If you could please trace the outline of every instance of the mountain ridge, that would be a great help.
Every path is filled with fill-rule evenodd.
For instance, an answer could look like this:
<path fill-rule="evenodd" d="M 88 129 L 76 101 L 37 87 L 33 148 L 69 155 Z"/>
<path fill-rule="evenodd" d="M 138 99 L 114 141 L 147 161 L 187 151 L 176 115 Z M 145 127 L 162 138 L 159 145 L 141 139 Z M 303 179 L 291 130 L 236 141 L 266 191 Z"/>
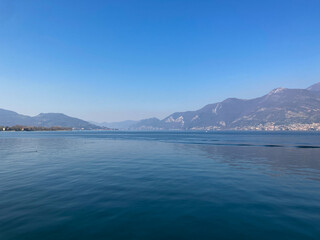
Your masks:
<path fill-rule="evenodd" d="M 16 112 L 10 110 L 0 109 L 0 126 L 11 127 L 17 125 L 27 126 L 40 127 L 69 127 L 74 129 L 78 129 L 91 130 L 101 129 L 101 127 L 95 125 L 83 120 L 77 118 L 71 117 L 62 113 L 41 113 L 33 117 L 25 115 L 20 114 Z"/>
<path fill-rule="evenodd" d="M 0 109 L 0 126 L 12 126 L 17 125 L 41 127 L 70 127 L 74 129 L 83 129 L 92 130 L 104 128 L 109 129 L 106 124 L 111 124 L 114 128 L 128 130 L 320 130 L 320 82 L 305 89 L 292 89 L 279 87 L 272 90 L 263 96 L 251 99 L 228 98 L 220 102 L 208 104 L 201 108 L 193 111 L 175 112 L 162 119 L 154 118 L 143 119 L 139 121 L 125 121 L 109 123 L 95 123 L 89 122 L 60 113 L 41 113 L 33 117 L 16 113 L 10 110 Z"/>
<path fill-rule="evenodd" d="M 319 93 L 320 95 L 320 82 L 315 84 L 314 84 L 307 88 L 307 90 Z"/>
<path fill-rule="evenodd" d="M 131 129 L 136 130 L 320 130 L 320 83 L 317 83 L 306 89 L 291 89 L 279 87 L 260 97 L 251 99 L 228 98 L 221 102 L 205 105 L 204 107 L 194 111 L 176 112 L 161 120 L 150 122 L 150 120 L 142 120 L 138 123 L 132 126 Z"/>
<path fill-rule="evenodd" d="M 113 128 L 115 129 L 128 130 L 130 127 L 131 126 L 139 122 L 140 121 L 134 120 L 123 120 L 125 121 L 113 122 L 98 122 L 90 121 L 90 123 L 91 123 L 98 126 L 103 127 Z"/>

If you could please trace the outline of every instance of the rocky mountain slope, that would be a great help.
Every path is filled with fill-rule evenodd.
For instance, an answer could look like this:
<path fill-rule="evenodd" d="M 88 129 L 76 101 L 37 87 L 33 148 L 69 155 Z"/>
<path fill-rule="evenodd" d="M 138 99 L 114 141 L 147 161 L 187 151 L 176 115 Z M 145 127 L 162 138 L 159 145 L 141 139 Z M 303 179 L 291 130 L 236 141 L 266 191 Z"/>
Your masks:
<path fill-rule="evenodd" d="M 294 89 L 278 88 L 261 97 L 249 100 L 233 98 L 229 98 L 221 102 L 207 105 L 200 109 L 195 111 L 179 112 L 174 113 L 162 120 L 157 119 L 149 120 L 143 120 L 131 127 L 132 129 L 147 130 L 174 130 L 172 129 L 181 130 L 246 130 L 315 130 L 320 129 L 320 82 L 306 89 Z"/>

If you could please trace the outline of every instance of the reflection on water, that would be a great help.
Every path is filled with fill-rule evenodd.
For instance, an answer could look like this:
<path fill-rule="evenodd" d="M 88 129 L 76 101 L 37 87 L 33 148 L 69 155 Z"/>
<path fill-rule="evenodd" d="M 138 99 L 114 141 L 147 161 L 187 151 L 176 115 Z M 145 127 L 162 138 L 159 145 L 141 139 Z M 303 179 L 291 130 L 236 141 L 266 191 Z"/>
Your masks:
<path fill-rule="evenodd" d="M 8 133 L 2 132 L 0 138 L 0 239 L 179 239 L 318 239 L 320 231 L 320 135 L 316 133 L 236 133 L 232 132 L 206 133 L 170 132 L 74 132 Z"/>
<path fill-rule="evenodd" d="M 196 145 L 197 148 L 205 152 L 207 157 L 217 161 L 221 161 L 227 163 L 232 167 L 245 168 L 249 168 L 253 165 L 263 165 L 262 167 L 268 172 L 273 171 L 271 172 L 281 171 L 288 174 L 297 174 L 312 178 L 320 181 L 320 174 L 316 174 L 320 172 L 320 151 L 317 149 L 307 149 L 309 150 L 286 148 L 274 148 L 271 150 L 264 147 L 243 147 L 224 146 Z"/>

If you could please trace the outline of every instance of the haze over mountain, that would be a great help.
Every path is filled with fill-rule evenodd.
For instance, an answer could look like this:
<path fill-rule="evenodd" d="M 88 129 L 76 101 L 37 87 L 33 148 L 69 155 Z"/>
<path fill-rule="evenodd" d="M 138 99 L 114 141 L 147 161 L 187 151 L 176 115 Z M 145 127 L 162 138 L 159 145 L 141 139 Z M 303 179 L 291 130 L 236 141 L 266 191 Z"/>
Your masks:
<path fill-rule="evenodd" d="M 91 121 L 90 123 L 91 123 L 98 126 L 102 127 L 106 127 L 118 129 L 126 130 L 130 128 L 133 125 L 139 122 L 140 121 L 130 120 L 124 120 L 126 121 L 112 122 L 104 122 L 100 123 Z"/>
<path fill-rule="evenodd" d="M 131 129 L 146 130 L 168 130 L 172 129 L 183 130 L 226 130 L 230 129 L 247 130 L 299 130 L 320 129 L 320 94 L 320 82 L 305 89 L 297 89 L 277 88 L 262 97 L 247 100 L 245 99 L 229 98 L 221 102 L 207 105 L 200 109 L 195 111 L 177 112 L 170 115 L 162 120 L 155 118 L 145 119 L 131 126 Z"/>
<path fill-rule="evenodd" d="M 41 113 L 38 115 L 33 117 L 24 115 L 11 111 L 3 109 L 0 109 L 0 126 L 8 126 L 21 125 L 26 126 L 47 127 L 51 127 L 55 126 L 64 127 L 69 127 L 77 129 L 84 129 L 89 130 L 100 129 L 101 127 L 95 125 L 80 119 L 71 117 L 61 113 Z"/>

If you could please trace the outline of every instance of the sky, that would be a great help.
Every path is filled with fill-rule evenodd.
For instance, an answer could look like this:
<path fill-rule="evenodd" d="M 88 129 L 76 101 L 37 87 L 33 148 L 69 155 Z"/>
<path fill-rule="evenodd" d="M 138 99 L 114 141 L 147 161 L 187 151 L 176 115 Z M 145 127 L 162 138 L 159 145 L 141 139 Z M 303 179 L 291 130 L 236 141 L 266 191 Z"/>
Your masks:
<path fill-rule="evenodd" d="M 207 104 L 221 101 L 228 97 L 251 98 L 260 96 L 277 87 L 298 88 L 305 88 L 320 80 L 320 0 L 241 0 L 112 0 L 69 1 L 61 0 L 48 1 L 38 0 L 0 0 L 0 108 L 6 109 L 33 116 L 43 112 L 60 112 L 90 121 L 107 122 L 154 117 L 163 118 L 176 111 L 196 110 Z"/>

